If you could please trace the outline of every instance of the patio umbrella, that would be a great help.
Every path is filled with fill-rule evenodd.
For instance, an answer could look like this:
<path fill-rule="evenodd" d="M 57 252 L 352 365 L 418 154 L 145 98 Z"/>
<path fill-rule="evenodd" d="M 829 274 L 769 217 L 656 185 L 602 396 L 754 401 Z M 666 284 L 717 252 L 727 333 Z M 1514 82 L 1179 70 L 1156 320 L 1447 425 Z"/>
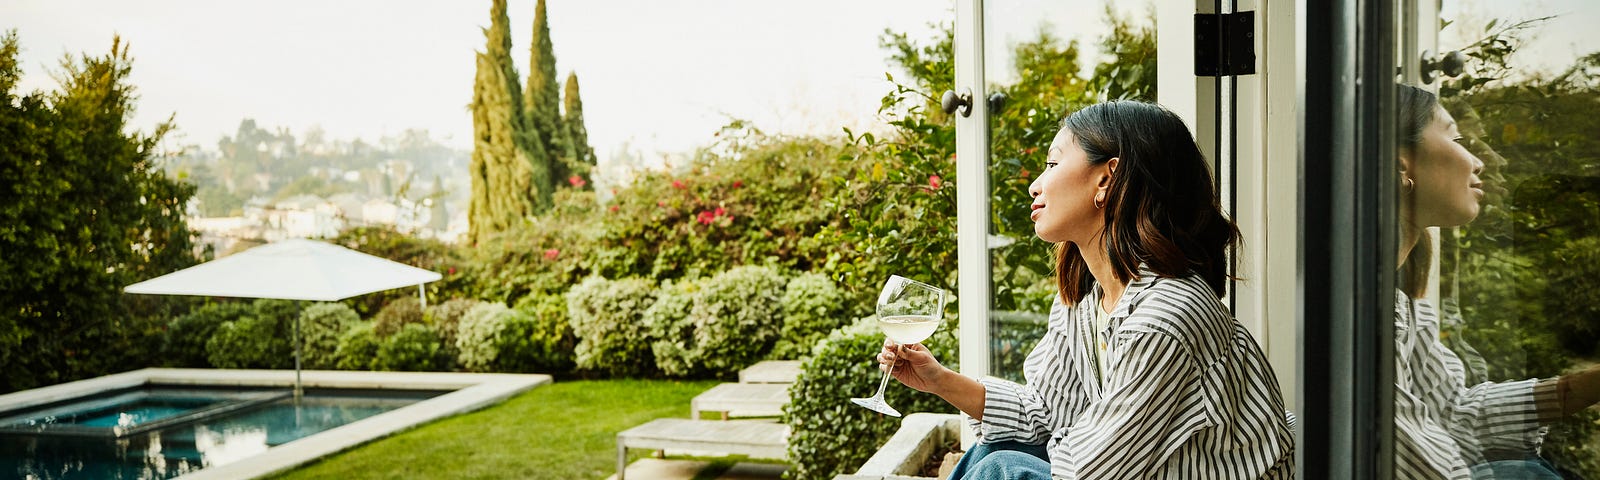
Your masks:
<path fill-rule="evenodd" d="M 124 292 L 139 294 L 161 294 L 322 301 L 335 301 L 363 294 L 415 285 L 424 307 L 426 303 L 423 284 L 443 278 L 439 273 L 417 268 L 323 242 L 295 239 L 263 245 L 219 259 L 128 286 Z M 301 394 L 299 322 L 295 319 L 295 397 Z"/>

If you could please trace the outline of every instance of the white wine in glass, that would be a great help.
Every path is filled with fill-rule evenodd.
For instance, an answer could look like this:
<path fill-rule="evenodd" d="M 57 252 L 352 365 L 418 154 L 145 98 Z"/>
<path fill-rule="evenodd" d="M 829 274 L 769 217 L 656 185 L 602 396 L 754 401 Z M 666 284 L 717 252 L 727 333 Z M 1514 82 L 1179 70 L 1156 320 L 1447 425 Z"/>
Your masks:
<path fill-rule="evenodd" d="M 915 344 L 923 341 L 936 331 L 941 318 L 945 299 L 944 291 L 936 287 L 895 275 L 886 282 L 877 301 L 876 310 L 879 327 L 891 341 L 899 345 Z M 875 394 L 871 397 L 850 399 L 856 404 L 889 416 L 898 417 L 902 414 L 885 402 L 884 394 L 893 369 L 892 363 L 890 369 L 886 371 Z"/>

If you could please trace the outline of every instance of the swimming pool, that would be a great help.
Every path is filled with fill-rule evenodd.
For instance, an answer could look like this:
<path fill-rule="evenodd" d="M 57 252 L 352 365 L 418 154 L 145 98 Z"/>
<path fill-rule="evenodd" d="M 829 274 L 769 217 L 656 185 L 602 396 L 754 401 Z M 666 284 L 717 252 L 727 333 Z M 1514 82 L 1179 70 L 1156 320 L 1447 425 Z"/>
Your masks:
<path fill-rule="evenodd" d="M 8 414 L 0 420 L 0 477 L 51 479 L 86 478 L 123 479 L 166 479 L 205 468 L 232 463 L 289 442 L 446 393 L 441 391 L 309 390 L 298 403 L 282 389 L 205 389 L 151 385 L 123 391 L 115 391 Z"/>
<path fill-rule="evenodd" d="M 238 480 L 267 476 L 430 421 L 492 405 L 551 380 L 548 375 L 407 372 L 304 371 L 305 396 L 297 404 L 290 393 L 295 377 L 294 371 L 149 368 L 14 393 L 0 395 L 0 478 L 49 479 L 101 478 L 118 479 Z"/>

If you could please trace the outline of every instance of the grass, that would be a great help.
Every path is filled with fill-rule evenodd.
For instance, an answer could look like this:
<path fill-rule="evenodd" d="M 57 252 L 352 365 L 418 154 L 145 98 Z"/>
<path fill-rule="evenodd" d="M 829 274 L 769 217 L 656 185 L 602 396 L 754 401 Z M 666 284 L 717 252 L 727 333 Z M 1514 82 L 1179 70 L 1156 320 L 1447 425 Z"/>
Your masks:
<path fill-rule="evenodd" d="M 688 418 L 691 398 L 715 385 L 715 381 L 609 380 L 559 382 L 541 386 L 487 409 L 434 422 L 319 461 L 273 478 L 277 479 L 504 478 L 539 479 L 601 479 L 615 473 L 615 433 L 657 418 Z M 630 462 L 650 452 L 630 450 Z"/>

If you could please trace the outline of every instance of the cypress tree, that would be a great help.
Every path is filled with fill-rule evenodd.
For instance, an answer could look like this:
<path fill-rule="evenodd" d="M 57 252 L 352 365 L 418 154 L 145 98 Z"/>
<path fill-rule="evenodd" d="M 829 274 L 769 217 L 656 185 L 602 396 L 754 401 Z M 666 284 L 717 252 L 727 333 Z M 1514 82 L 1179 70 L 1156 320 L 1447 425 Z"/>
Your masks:
<path fill-rule="evenodd" d="M 529 62 L 529 73 L 524 107 L 530 135 L 536 137 L 546 153 L 553 184 L 563 183 L 573 172 L 572 163 L 575 155 L 566 136 L 566 129 L 562 124 L 559 108 L 560 94 L 556 73 L 553 43 L 550 37 L 545 0 L 538 0 L 536 5 Z"/>
<path fill-rule="evenodd" d="M 531 141 L 521 107 L 522 94 L 516 81 L 519 76 L 510 58 L 511 41 L 505 0 L 494 0 L 491 9 L 491 26 L 484 30 L 487 40 L 486 51 L 476 54 L 477 66 L 472 107 L 474 128 L 474 147 L 470 167 L 472 198 L 469 207 L 469 235 L 473 242 L 482 241 L 488 233 L 502 230 L 548 208 L 551 196 L 551 177 L 541 144 Z"/>
<path fill-rule="evenodd" d="M 578 79 L 575 72 L 570 72 L 565 82 L 564 101 L 565 115 L 562 122 L 567 128 L 568 137 L 574 154 L 575 163 L 586 167 L 584 172 L 586 177 L 591 176 L 597 161 L 593 150 L 589 144 L 583 114 L 582 101 L 580 97 Z"/>

